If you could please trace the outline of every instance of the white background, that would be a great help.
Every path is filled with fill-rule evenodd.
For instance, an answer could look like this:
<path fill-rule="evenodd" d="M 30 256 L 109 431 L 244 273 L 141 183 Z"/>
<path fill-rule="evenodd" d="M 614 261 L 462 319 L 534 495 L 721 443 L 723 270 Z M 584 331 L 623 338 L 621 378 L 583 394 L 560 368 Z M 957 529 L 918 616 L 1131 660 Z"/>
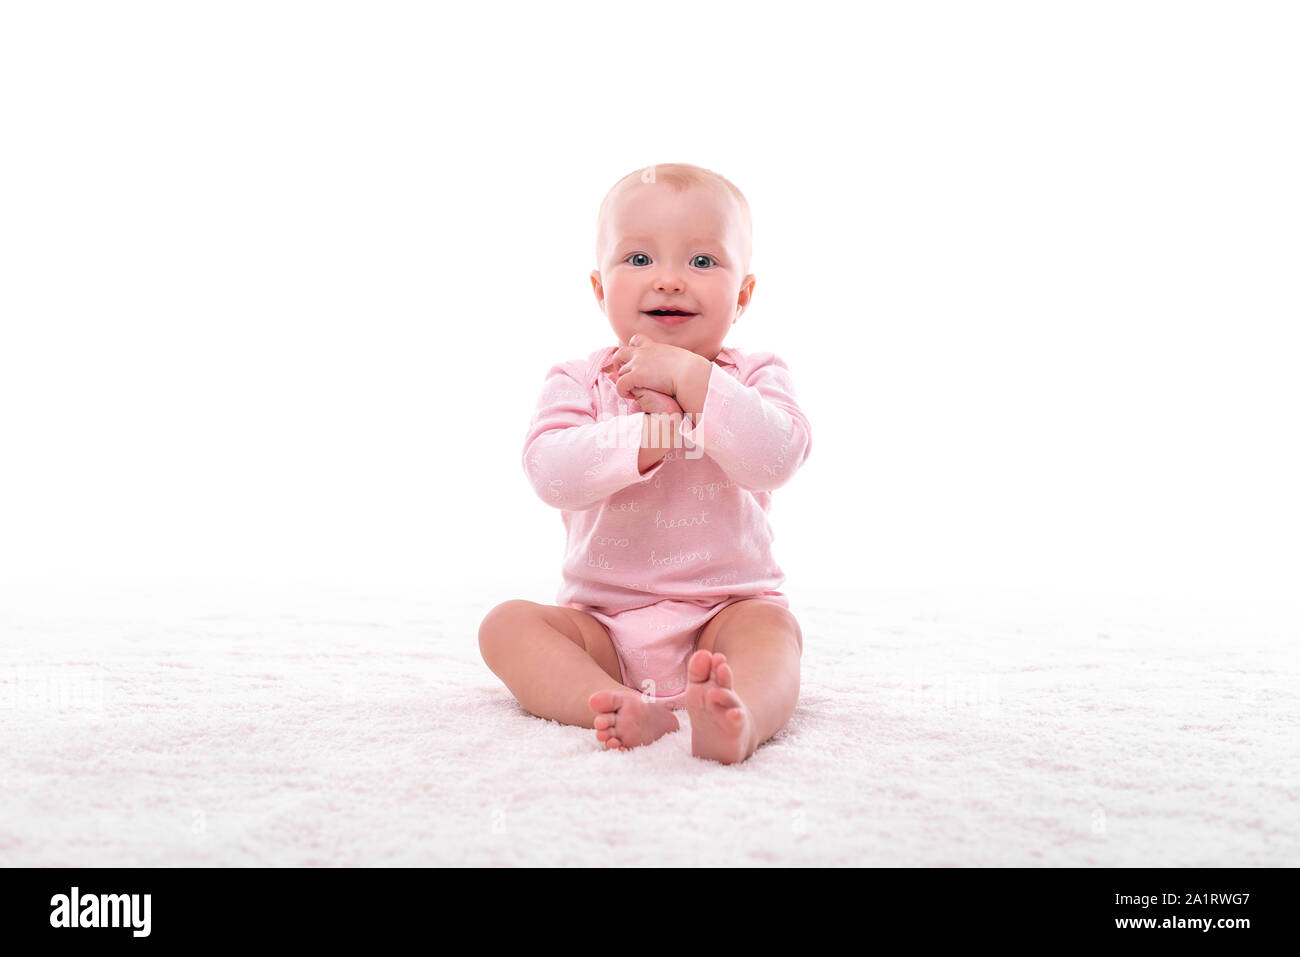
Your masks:
<path fill-rule="evenodd" d="M 306 580 L 464 588 L 547 601 L 521 583 L 558 578 L 564 538 L 559 514 L 534 495 L 521 470 L 522 441 L 546 370 L 615 341 L 590 289 L 596 209 L 610 184 L 637 167 L 680 160 L 718 170 L 745 191 L 755 216 L 755 300 L 727 342 L 785 358 L 813 427 L 812 457 L 775 499 L 776 555 L 790 580 L 840 586 L 1039 586 L 1265 599 L 1286 595 L 1300 578 L 1296 358 L 1300 248 L 1300 37 L 1294 6 L 1262 3 L 730 4 L 698 2 L 641 4 L 41 3 L 0 7 L 0 585 L 14 591 L 44 583 Z"/>

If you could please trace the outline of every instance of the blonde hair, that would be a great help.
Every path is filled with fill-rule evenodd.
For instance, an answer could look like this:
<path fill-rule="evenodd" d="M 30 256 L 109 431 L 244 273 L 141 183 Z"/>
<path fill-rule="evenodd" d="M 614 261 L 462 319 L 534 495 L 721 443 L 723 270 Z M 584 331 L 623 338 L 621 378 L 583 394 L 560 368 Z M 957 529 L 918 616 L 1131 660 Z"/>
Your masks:
<path fill-rule="evenodd" d="M 746 252 L 746 270 L 752 247 L 752 218 L 749 205 L 743 193 L 725 177 L 713 171 L 692 164 L 678 163 L 668 163 L 640 168 L 622 177 L 607 191 L 598 211 L 596 235 L 596 257 L 599 266 L 601 247 L 601 229 L 610 199 L 624 184 L 634 179 L 647 183 L 664 183 L 679 193 L 692 186 L 721 185 L 733 196 L 740 211 L 747 245 Z"/>

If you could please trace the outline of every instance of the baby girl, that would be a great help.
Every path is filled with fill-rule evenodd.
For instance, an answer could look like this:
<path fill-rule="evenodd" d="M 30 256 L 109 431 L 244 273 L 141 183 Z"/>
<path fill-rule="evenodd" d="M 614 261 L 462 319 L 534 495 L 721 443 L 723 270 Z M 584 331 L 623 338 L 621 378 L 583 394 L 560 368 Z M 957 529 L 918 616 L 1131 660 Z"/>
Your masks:
<path fill-rule="evenodd" d="M 550 368 L 526 437 L 522 465 L 541 499 L 561 511 L 568 544 L 556 606 L 511 599 L 491 609 L 479 628 L 482 658 L 529 713 L 594 730 L 605 748 L 621 750 L 646 744 L 680 727 L 673 709 L 685 708 L 690 716 L 692 754 L 724 763 L 742 762 L 788 722 L 798 700 L 802 631 L 779 588 L 785 577 L 771 555 L 770 492 L 788 482 L 810 453 L 810 426 L 796 403 L 788 366 L 771 352 L 743 353 L 722 343 L 751 300 L 756 278 L 749 274 L 752 236 L 748 204 L 737 188 L 718 174 L 692 165 L 672 164 L 637 170 L 613 185 L 599 211 L 593 290 L 620 344 Z"/>

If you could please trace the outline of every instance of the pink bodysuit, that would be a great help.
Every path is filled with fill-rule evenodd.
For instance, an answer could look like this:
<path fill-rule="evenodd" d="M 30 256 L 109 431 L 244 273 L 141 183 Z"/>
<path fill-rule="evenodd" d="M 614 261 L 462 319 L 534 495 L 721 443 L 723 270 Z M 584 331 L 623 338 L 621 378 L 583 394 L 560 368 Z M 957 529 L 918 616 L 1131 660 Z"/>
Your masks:
<path fill-rule="evenodd" d="M 768 519 L 772 491 L 788 482 L 810 453 L 810 427 L 797 405 L 788 366 L 773 353 L 721 349 L 713 364 L 702 414 L 682 420 L 682 443 L 642 475 L 637 468 L 645 415 L 635 400 L 618 396 L 612 374 L 600 371 L 617 349 L 611 345 L 586 358 L 555 364 L 548 373 L 524 445 L 523 464 L 529 481 L 543 501 L 560 509 L 568 540 L 557 604 L 586 612 L 605 626 L 618 654 L 624 685 L 684 708 L 686 669 L 704 623 L 735 601 L 759 597 L 790 607 L 779 589 L 785 577 L 770 553 L 773 535 Z"/>

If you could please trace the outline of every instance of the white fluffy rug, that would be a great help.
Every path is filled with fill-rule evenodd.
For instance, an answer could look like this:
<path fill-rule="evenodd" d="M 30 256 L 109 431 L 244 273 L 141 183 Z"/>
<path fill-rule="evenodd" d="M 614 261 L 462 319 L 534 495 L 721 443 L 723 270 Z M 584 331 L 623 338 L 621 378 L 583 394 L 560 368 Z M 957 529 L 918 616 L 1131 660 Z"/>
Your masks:
<path fill-rule="evenodd" d="M 1295 612 L 1247 606 L 1200 609 L 1053 597 L 863 591 L 839 594 L 787 588 L 806 637 L 801 701 L 788 727 L 743 765 L 723 766 L 691 757 L 687 712 L 680 732 L 625 754 L 602 751 L 592 731 L 540 720 L 523 712 L 478 657 L 477 624 L 492 604 L 515 596 L 550 603 L 554 588 L 537 588 L 455 595 L 304 591 L 30 595 L 0 598 L 0 746 L 3 750 L 0 864 L 10 866 L 295 865 L 959 865 L 1294 866 L 1300 863 L 1300 683 Z"/>

